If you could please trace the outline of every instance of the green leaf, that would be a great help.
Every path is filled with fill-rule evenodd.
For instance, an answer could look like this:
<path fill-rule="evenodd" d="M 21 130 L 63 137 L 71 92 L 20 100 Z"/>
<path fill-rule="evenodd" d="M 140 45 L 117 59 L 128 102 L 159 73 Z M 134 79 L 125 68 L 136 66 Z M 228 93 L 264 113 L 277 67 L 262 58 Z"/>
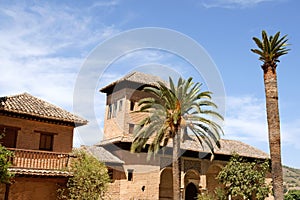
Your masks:
<path fill-rule="evenodd" d="M 61 199 L 84 200 L 82 199 L 91 200 L 95 200 L 104 199 L 105 193 L 107 189 L 108 185 L 110 181 L 108 174 L 107 169 L 103 163 L 99 162 L 96 158 L 89 154 L 85 151 L 81 149 L 82 150 L 75 150 L 73 153 L 76 159 L 72 162 L 71 171 L 74 175 L 68 179 L 67 186 L 66 188 L 62 187 L 58 188 L 58 198 Z"/>

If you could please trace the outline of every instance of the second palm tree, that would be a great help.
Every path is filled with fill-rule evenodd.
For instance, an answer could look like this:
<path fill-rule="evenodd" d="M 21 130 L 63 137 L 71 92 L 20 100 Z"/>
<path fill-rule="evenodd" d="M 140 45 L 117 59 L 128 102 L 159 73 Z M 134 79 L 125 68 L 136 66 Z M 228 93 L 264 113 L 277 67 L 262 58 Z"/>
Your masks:
<path fill-rule="evenodd" d="M 171 138 L 173 145 L 173 156 L 172 160 L 173 182 L 173 200 L 180 200 L 180 176 L 179 157 L 181 137 L 182 138 L 184 134 L 193 134 L 202 145 L 208 146 L 212 154 L 215 146 L 220 147 L 220 133 L 223 133 L 221 126 L 217 122 L 224 119 L 216 110 L 217 106 L 211 101 L 211 92 L 207 91 L 201 91 L 201 83 L 194 83 L 191 78 L 186 80 L 179 78 L 176 87 L 173 81 L 170 77 L 168 86 L 159 81 L 157 86 L 152 86 L 144 88 L 144 91 L 149 93 L 152 97 L 141 99 L 139 102 L 139 112 L 149 113 L 142 122 L 135 128 L 134 133 L 135 137 L 131 147 L 131 152 L 140 151 L 144 148 L 148 148 L 148 152 L 150 155 L 159 151 L 162 146 L 166 146 Z"/>

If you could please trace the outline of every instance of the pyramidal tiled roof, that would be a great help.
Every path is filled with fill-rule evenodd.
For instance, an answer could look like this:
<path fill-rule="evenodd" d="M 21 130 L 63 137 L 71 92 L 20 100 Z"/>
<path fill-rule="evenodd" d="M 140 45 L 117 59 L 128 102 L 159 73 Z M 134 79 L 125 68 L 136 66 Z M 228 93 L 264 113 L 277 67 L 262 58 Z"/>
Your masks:
<path fill-rule="evenodd" d="M 39 118 L 49 120 L 53 120 L 61 122 L 73 123 L 77 126 L 83 125 L 87 124 L 87 120 L 73 114 L 63 109 L 31 95 L 26 93 L 16 95 L 0 97 L 0 112 L 6 112 L 15 114 L 20 115 L 25 115 Z"/>
<path fill-rule="evenodd" d="M 167 84 L 163 79 L 158 76 L 156 76 L 149 74 L 142 73 L 142 72 L 141 72 L 136 71 L 132 72 L 119 79 L 100 89 L 101 92 L 105 92 L 108 89 L 124 81 L 127 81 L 141 84 L 148 85 L 152 85 L 156 86 L 158 85 L 157 82 L 159 81 L 164 83 Z"/>

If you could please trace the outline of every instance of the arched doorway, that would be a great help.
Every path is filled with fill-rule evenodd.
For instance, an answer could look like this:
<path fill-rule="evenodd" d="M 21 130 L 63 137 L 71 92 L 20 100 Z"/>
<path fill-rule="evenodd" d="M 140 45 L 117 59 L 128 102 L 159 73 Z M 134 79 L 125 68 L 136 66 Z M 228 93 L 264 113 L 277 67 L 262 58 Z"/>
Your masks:
<path fill-rule="evenodd" d="M 198 171 L 193 169 L 190 169 L 185 173 L 184 178 L 184 183 L 185 187 L 184 194 L 184 199 L 187 200 L 191 200 L 198 199 L 196 198 L 199 192 L 199 189 L 198 189 L 200 182 L 200 176 Z"/>
<path fill-rule="evenodd" d="M 213 193 L 216 188 L 220 186 L 222 186 L 218 181 L 216 178 L 221 169 L 221 166 L 216 164 L 211 165 L 208 169 L 207 174 L 206 172 L 207 189 L 209 193 Z"/>
<path fill-rule="evenodd" d="M 198 189 L 195 185 L 194 183 L 190 183 L 186 186 L 185 193 L 185 200 L 196 200 L 197 198 L 198 193 Z"/>
<path fill-rule="evenodd" d="M 160 176 L 159 193 L 159 200 L 172 200 L 173 198 L 173 186 L 172 169 L 170 168 L 166 168 L 162 170 Z"/>

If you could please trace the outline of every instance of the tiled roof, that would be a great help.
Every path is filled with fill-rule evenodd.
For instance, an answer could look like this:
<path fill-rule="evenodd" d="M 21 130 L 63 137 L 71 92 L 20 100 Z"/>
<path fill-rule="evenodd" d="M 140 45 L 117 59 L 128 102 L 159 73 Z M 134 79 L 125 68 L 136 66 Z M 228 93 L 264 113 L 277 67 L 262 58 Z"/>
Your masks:
<path fill-rule="evenodd" d="M 33 96 L 27 93 L 22 94 L 10 96 L 0 97 L 0 112 L 3 111 L 20 115 L 26 115 L 50 120 L 54 120 L 62 122 L 74 123 L 78 126 L 82 125 L 87 124 L 86 120 L 67 111 L 47 102 L 43 100 Z"/>
<path fill-rule="evenodd" d="M 264 159 L 269 158 L 268 154 L 254 147 L 240 141 L 234 140 L 220 139 L 221 148 L 217 148 L 217 146 L 214 150 L 215 154 L 224 155 L 231 155 L 235 153 L 239 154 L 240 156 L 252 158 Z M 185 150 L 189 150 L 191 151 L 208 153 L 210 152 L 209 148 L 205 145 L 201 146 L 201 145 L 197 139 L 191 136 L 190 138 L 181 143 L 181 149 Z M 97 144 L 98 145 L 100 146 L 119 142 L 132 142 L 133 138 L 130 136 L 121 136 L 119 137 L 113 138 L 108 140 L 104 140 Z M 166 146 L 171 147 L 172 147 L 172 141 L 169 141 L 168 145 Z"/>
<path fill-rule="evenodd" d="M 216 148 L 214 150 L 215 154 L 228 155 L 233 155 L 231 154 L 236 153 L 241 156 L 253 158 L 258 158 L 262 159 L 269 158 L 268 154 L 252 146 L 237 140 L 233 140 L 221 139 L 220 142 L 221 148 L 214 147 Z M 203 148 L 196 138 L 191 137 L 190 139 L 184 141 L 181 145 L 182 148 L 187 150 L 209 152 L 209 150 L 208 146 L 204 145 L 203 144 Z M 173 145 L 169 145 L 170 147 Z"/>
<path fill-rule="evenodd" d="M 124 161 L 121 160 L 102 147 L 98 146 L 85 146 L 84 149 L 86 149 L 88 151 L 100 161 L 106 163 L 123 164 L 124 164 Z"/>
<path fill-rule="evenodd" d="M 134 72 L 128 74 L 123 77 L 100 89 L 101 92 L 105 92 L 108 89 L 112 87 L 113 87 L 119 83 L 124 82 L 122 81 L 127 81 L 142 84 L 147 85 L 151 85 L 155 86 L 159 85 L 156 83 L 159 81 L 164 83 L 167 84 L 164 80 L 157 76 L 152 75 L 143 73 L 141 72 L 134 71 Z"/>
<path fill-rule="evenodd" d="M 16 168 L 9 168 L 9 171 L 18 175 L 28 175 L 45 176 L 54 176 L 67 177 L 72 176 L 72 173 L 67 171 L 50 170 L 34 169 Z"/>

